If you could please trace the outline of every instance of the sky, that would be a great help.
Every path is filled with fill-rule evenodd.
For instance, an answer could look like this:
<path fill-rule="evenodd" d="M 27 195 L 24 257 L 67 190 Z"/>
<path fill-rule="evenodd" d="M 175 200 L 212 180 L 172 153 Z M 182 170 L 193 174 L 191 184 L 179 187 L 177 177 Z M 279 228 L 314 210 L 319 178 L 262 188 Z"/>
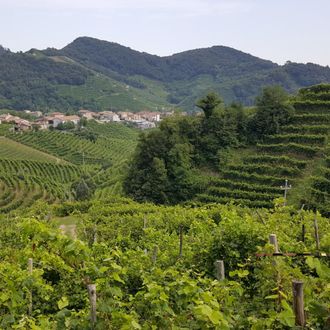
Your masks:
<path fill-rule="evenodd" d="M 280 64 L 290 61 L 305 63 L 309 62 L 330 66 L 330 0 L 0 0 L 0 45 L 15 51 L 26 51 L 32 48 L 43 49 L 50 47 L 61 48 L 81 35 L 119 43 L 137 50 L 163 56 L 191 49 L 207 47 L 218 45 L 228 46 Z"/>

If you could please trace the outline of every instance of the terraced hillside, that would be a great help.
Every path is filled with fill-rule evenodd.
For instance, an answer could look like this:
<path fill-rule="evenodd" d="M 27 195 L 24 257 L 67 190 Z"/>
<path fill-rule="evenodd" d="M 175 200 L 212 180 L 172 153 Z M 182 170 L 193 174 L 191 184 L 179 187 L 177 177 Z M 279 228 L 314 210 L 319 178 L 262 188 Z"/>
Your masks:
<path fill-rule="evenodd" d="M 321 87 L 302 89 L 294 103 L 295 113 L 291 123 L 281 129 L 282 133 L 266 137 L 262 143 L 258 144 L 250 155 L 241 158 L 239 162 L 227 165 L 221 172 L 219 177 L 212 179 L 211 184 L 205 193 L 198 196 L 198 200 L 205 202 L 215 202 L 224 203 L 232 201 L 236 203 L 253 207 L 273 207 L 273 199 L 283 195 L 283 191 L 280 187 L 288 180 L 292 187 L 288 195 L 289 202 L 299 205 L 304 204 L 310 206 L 318 205 L 318 208 L 325 211 L 326 205 L 329 201 L 329 162 L 325 158 L 329 151 L 330 115 L 330 91 L 328 86 L 323 89 Z M 313 184 L 310 176 L 317 176 Z M 322 166 L 325 162 L 328 167 Z"/>
<path fill-rule="evenodd" d="M 44 199 L 50 202 L 54 202 L 67 199 L 72 197 L 71 184 L 78 179 L 82 172 L 92 175 L 98 188 L 97 196 L 121 191 L 121 179 L 126 171 L 125 163 L 134 150 L 137 141 L 138 131 L 119 124 L 100 124 L 96 122 L 89 122 L 85 130 L 72 132 L 48 131 L 17 133 L 11 133 L 4 131 L 7 137 L 0 136 L 0 212 L 6 212 L 22 206 L 28 206 L 38 199 Z"/>
<path fill-rule="evenodd" d="M 8 159 L 25 160 L 27 159 L 37 161 L 41 161 L 59 164 L 59 163 L 63 164 L 68 163 L 63 160 L 46 153 L 40 151 L 25 145 L 12 140 L 3 136 L 0 136 L 0 159 Z"/>
<path fill-rule="evenodd" d="M 13 133 L 9 135 L 10 138 L 21 143 L 32 147 L 39 150 L 64 159 L 76 165 L 88 164 L 93 165 L 101 165 L 105 163 L 117 163 L 124 159 L 126 154 L 131 152 L 135 148 L 135 143 L 134 139 L 137 135 L 136 131 L 119 124 L 106 124 L 90 123 L 86 132 L 90 132 L 95 135 L 93 141 L 86 135 L 78 135 L 72 132 L 52 131 L 27 132 L 22 134 L 17 134 Z"/>
<path fill-rule="evenodd" d="M 24 206 L 28 206 L 38 199 L 43 199 L 49 202 L 53 202 L 66 199 L 71 196 L 70 185 L 73 181 L 77 179 L 80 173 L 80 169 L 76 166 L 72 165 L 64 165 L 47 162 L 28 160 L 0 159 L 0 213 L 4 213 L 18 208 Z"/>
<path fill-rule="evenodd" d="M 25 207 L 30 205 L 38 199 L 43 199 L 49 202 L 53 202 L 68 199 L 71 195 L 70 186 L 73 181 L 76 180 L 80 173 L 80 169 L 76 166 L 64 160 L 22 144 L 0 135 L 0 213 L 4 213 L 21 207 Z M 0 132 L 6 133 L 5 129 Z M 0 125 L 5 128 L 7 125 Z"/>
<path fill-rule="evenodd" d="M 311 204 L 317 209 L 325 215 L 330 217 L 330 157 L 327 157 L 322 165 L 320 169 L 321 169 L 318 175 L 313 177 L 312 180 L 313 180 L 311 188 Z"/>

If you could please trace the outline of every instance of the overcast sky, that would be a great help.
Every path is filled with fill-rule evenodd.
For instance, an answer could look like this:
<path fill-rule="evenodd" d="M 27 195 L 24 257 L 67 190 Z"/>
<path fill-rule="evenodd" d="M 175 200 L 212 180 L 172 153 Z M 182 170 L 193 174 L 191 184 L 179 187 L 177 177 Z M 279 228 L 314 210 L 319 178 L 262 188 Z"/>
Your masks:
<path fill-rule="evenodd" d="M 80 36 L 88 36 L 119 43 L 137 50 L 159 55 L 168 55 L 190 49 L 220 45 L 229 46 L 281 64 L 288 60 L 305 63 L 312 62 L 324 65 L 330 65 L 330 0 L 0 0 L 0 44 L 14 51 L 25 51 L 31 48 L 43 49 L 47 47 L 61 48 Z"/>

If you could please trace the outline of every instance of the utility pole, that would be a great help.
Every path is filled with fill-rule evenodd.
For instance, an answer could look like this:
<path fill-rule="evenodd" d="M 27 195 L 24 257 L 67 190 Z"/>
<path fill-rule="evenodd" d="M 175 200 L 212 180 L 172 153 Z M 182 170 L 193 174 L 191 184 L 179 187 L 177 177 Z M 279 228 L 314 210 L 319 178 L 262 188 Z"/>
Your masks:
<path fill-rule="evenodd" d="M 292 185 L 288 185 L 288 181 L 286 178 L 285 183 L 285 185 L 280 187 L 283 191 L 284 189 L 284 206 L 286 206 L 287 200 L 287 193 L 292 187 Z"/>

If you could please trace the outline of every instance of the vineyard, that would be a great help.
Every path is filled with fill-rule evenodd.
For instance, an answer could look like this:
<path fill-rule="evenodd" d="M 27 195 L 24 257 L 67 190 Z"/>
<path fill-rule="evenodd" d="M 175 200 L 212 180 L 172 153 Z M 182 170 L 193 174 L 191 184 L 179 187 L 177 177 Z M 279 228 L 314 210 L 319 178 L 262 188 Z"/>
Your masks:
<path fill-rule="evenodd" d="M 45 131 L 17 133 L 10 133 L 8 129 L 9 125 L 0 125 L 2 134 L 6 134 L 0 138 L 0 213 L 4 213 L 29 206 L 39 199 L 43 199 L 51 203 L 62 201 L 72 198 L 71 184 L 78 179 L 82 173 L 92 173 L 98 187 L 96 196 L 113 194 L 121 192 L 121 181 L 126 169 L 125 163 L 134 150 L 138 134 L 136 130 L 117 124 L 101 124 L 91 121 L 81 135 L 75 134 L 73 132 Z M 88 139 L 91 135 L 96 138 L 93 142 Z"/>
<path fill-rule="evenodd" d="M 284 194 L 280 188 L 287 179 L 293 188 L 288 197 L 290 202 L 298 206 L 305 204 L 311 207 L 316 207 L 326 213 L 329 208 L 329 199 L 328 170 L 329 162 L 325 160 L 326 155 L 330 155 L 329 141 L 330 131 L 330 112 L 329 91 L 313 91 L 307 93 L 302 91 L 299 99 L 293 102 L 295 113 L 290 124 L 282 127 L 280 134 L 266 136 L 263 142 L 256 145 L 251 152 L 234 163 L 226 165 L 220 172 L 220 177 L 212 178 L 208 190 L 196 198 L 200 201 L 225 203 L 233 201 L 238 204 L 246 205 L 252 207 L 272 207 L 274 199 Z M 306 186 L 306 182 L 311 175 L 317 175 L 312 189 Z M 312 101 L 310 95 L 314 95 Z"/>
<path fill-rule="evenodd" d="M 70 165 L 60 165 L 46 162 L 22 160 L 4 159 L 0 159 L 0 172 L 1 192 L 0 213 L 6 213 L 17 208 L 30 206 L 37 200 L 41 198 L 49 202 L 54 202 L 70 198 L 71 193 L 69 184 L 78 178 L 80 171 L 76 166 Z"/>
<path fill-rule="evenodd" d="M 95 142 L 88 139 L 70 132 L 50 131 L 28 132 L 21 134 L 11 134 L 8 136 L 12 139 L 36 149 L 66 160 L 77 165 L 89 164 L 94 165 L 101 165 L 105 162 L 109 162 L 115 164 L 125 159 L 125 156 L 134 150 L 137 134 L 135 130 L 128 128 L 123 125 L 113 124 L 101 124 L 90 122 L 84 132 L 92 132 L 96 137 Z"/>
<path fill-rule="evenodd" d="M 329 220 L 308 211 L 295 211 L 290 207 L 278 207 L 274 210 L 256 210 L 230 205 L 224 206 L 213 204 L 196 207 L 192 205 L 169 207 L 135 203 L 128 199 L 114 197 L 101 201 L 65 204 L 50 207 L 40 202 L 20 216 L 20 220 L 12 218 L 2 218 L 0 249 L 0 291 L 0 328 L 5 329 L 19 328 L 32 329 L 253 329 L 286 329 L 293 328 L 326 329 L 329 324 L 329 260 L 324 256 L 330 251 Z M 51 218 L 62 219 L 75 213 L 76 227 L 73 237 L 61 234 L 52 224 Z M 303 286 L 303 297 L 297 297 L 293 286 Z M 297 318 L 297 300 L 302 307 L 303 313 Z"/>
<path fill-rule="evenodd" d="M 3 136 L 0 136 L 0 159 L 7 159 L 24 160 L 28 159 L 29 160 L 49 162 L 55 163 L 60 164 L 58 163 L 64 164 L 66 162 L 53 156 L 46 153 L 41 152 L 35 149 L 14 141 Z"/>

